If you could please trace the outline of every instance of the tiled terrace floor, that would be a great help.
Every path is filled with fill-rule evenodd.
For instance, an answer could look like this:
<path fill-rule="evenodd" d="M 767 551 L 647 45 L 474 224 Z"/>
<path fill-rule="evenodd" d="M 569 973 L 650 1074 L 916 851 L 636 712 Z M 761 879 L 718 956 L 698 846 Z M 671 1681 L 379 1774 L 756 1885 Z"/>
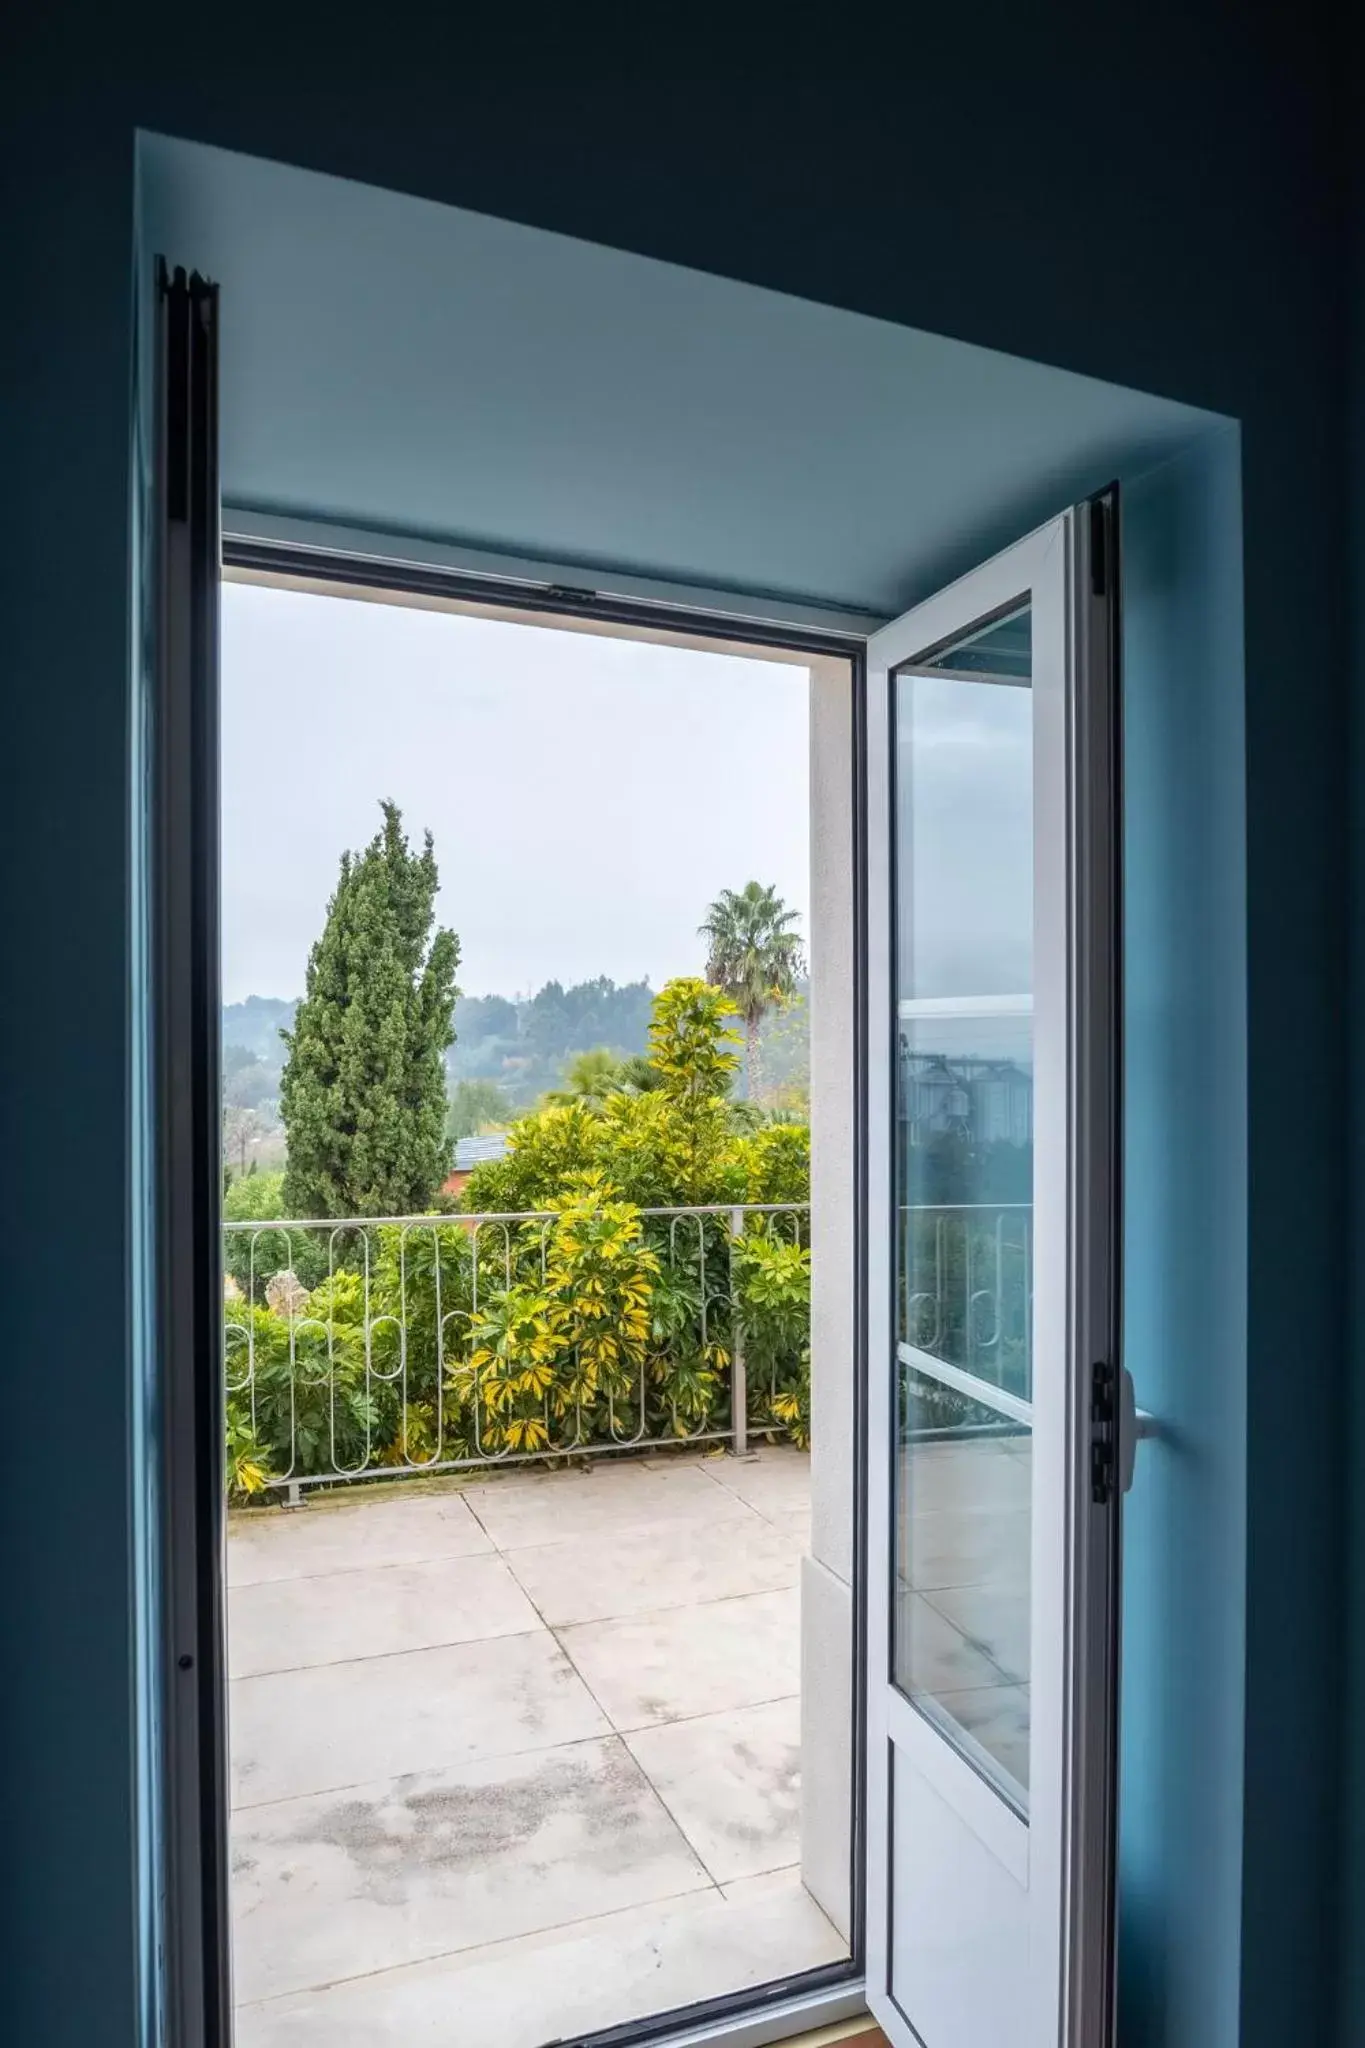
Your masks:
<path fill-rule="evenodd" d="M 754 1458 L 677 1457 L 547 1473 L 510 1472 L 480 1482 L 233 1518 L 229 1547 L 235 1951 L 238 2048 L 527 2048 L 819 1966 L 846 1953 L 839 1936 L 799 1883 L 798 1565 L 808 1541 L 808 1461 L 785 1446 Z"/>

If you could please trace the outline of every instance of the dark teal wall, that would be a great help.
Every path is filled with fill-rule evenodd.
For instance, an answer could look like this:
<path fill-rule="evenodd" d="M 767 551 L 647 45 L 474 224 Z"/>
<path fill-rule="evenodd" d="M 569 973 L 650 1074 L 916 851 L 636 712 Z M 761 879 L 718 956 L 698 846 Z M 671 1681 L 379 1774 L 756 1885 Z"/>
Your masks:
<path fill-rule="evenodd" d="M 1234 16 L 1210 0 L 1139 6 L 899 10 L 904 41 L 824 15 L 818 48 L 748 53 L 736 42 L 641 45 L 641 15 L 598 56 L 575 15 L 562 49 L 535 35 L 528 10 L 495 46 L 467 18 L 397 0 L 386 9 L 304 22 L 282 3 L 264 21 L 180 14 L 156 37 L 140 10 L 29 9 L 4 74 L 3 375 L 0 379 L 6 883 L 4 1242 L 11 1442 L 0 1506 L 5 1743 L 0 1750 L 0 1990 L 7 2037 L 63 2047 L 134 2039 L 133 1807 L 129 1776 L 131 1491 L 122 1446 L 129 1409 L 127 758 L 133 128 L 176 133 L 538 223 L 1003 348 L 1193 402 L 1241 420 L 1244 493 L 1248 1190 L 1245 1790 L 1241 1962 L 1230 1956 L 1226 1902 L 1191 1894 L 1138 1949 L 1134 2037 L 1205 2047 L 1192 2022 L 1212 2013 L 1222 2041 L 1237 2001 L 1246 2044 L 1331 2040 L 1340 1576 L 1345 1031 L 1341 333 L 1329 81 L 1312 5 Z M 1194 1684 L 1164 1701 L 1163 1741 L 1227 1774 Z M 1205 844 L 1194 829 L 1175 836 L 1180 858 L 1199 861 Z"/>
<path fill-rule="evenodd" d="M 3 643 L 4 997 L 0 1002 L 4 1293 L 17 1303 L 4 1366 L 7 1400 L 27 1408 L 32 1447 L 0 1483 L 0 1928 L 0 2035 L 16 2041 L 133 2043 L 135 2031 L 128 1393 L 126 1006 L 128 1001 L 127 883 L 128 561 L 132 145 L 107 126 L 90 160 L 67 128 L 63 150 L 39 153 L 5 193 L 5 363 L 0 375 L 0 445 L 6 474 L 0 639 Z"/>
<path fill-rule="evenodd" d="M 1349 740 L 1353 798 L 1352 811 L 1350 1036 L 1352 1140 L 1347 1301 L 1352 1339 L 1346 1353 L 1350 1375 L 1344 1431 L 1348 1462 L 1358 1466 L 1365 1435 L 1365 1094 L 1355 1042 L 1365 991 L 1365 156 L 1358 119 L 1351 126 L 1352 159 L 1347 166 L 1346 188 L 1353 202 L 1347 280 L 1349 298 L 1346 343 L 1353 384 L 1344 437 L 1350 465 L 1349 494 L 1344 513 L 1349 548 L 1347 574 L 1354 638 L 1350 673 L 1354 688 Z M 1342 1632 L 1347 1684 L 1343 1725 L 1343 1829 L 1340 1908 L 1343 2038 L 1365 2041 L 1365 1739 L 1365 1485 L 1347 1485 L 1347 1596 Z"/>
<path fill-rule="evenodd" d="M 1122 2039 L 1143 2044 L 1233 2042 L 1237 2037 L 1246 1618 L 1247 1262 L 1246 748 L 1243 709 L 1239 434 L 1224 427 L 1123 490 L 1125 843 L 1125 1349 L 1139 1404 L 1160 1420 L 1160 1434 L 1142 1444 L 1125 1516 L 1120 1862 Z"/>

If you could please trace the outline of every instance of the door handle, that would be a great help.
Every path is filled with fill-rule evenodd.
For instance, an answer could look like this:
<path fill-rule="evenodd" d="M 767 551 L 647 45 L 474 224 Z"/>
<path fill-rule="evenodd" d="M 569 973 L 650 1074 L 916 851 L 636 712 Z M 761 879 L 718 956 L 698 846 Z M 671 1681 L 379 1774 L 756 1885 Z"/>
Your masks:
<path fill-rule="evenodd" d="M 1139 1441 L 1159 1434 L 1159 1423 L 1155 1416 L 1137 1406 L 1133 1379 L 1126 1367 L 1121 1367 L 1119 1375 L 1119 1421 L 1118 1436 L 1120 1492 L 1124 1494 L 1131 1490 L 1134 1481 L 1137 1446 Z"/>

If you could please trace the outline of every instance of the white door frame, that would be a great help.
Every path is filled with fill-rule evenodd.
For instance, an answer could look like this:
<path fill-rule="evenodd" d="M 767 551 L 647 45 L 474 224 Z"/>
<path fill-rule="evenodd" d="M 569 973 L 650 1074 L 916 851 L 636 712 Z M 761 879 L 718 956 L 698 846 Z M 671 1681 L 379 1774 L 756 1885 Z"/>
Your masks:
<path fill-rule="evenodd" d="M 895 1860 L 892 1823 L 892 1756 L 899 1751 L 1028 1894 L 1028 1994 L 1013 2040 L 1030 2048 L 1093 2048 L 1112 2031 L 1120 1464 L 1118 1325 L 1118 1060 L 1116 503 L 1111 495 L 1049 523 L 869 639 L 867 675 L 867 1525 L 867 1983 L 869 2006 L 894 2041 L 919 2039 L 894 1990 Z M 892 1683 L 894 1387 L 894 1085 L 892 673 L 1025 600 L 1033 604 L 1035 775 L 1035 1220 L 1031 1819 L 1025 1822 Z"/>
<path fill-rule="evenodd" d="M 285 553 L 292 547 L 340 567 L 359 559 L 371 567 L 375 586 L 402 585 L 405 576 L 450 577 L 452 590 L 464 576 L 463 602 L 475 601 L 482 582 L 499 611 L 511 608 L 522 591 L 562 612 L 593 609 L 578 600 L 595 598 L 609 615 L 614 602 L 630 610 L 630 629 L 645 626 L 655 606 L 689 637 L 710 627 L 718 639 L 743 638 L 805 644 L 818 663 L 821 643 L 842 663 L 864 635 L 870 652 L 878 643 L 878 620 L 833 606 L 737 598 L 732 594 L 594 572 L 591 592 L 576 587 L 585 577 L 547 574 L 544 563 L 516 563 L 509 579 L 506 560 L 386 534 L 368 533 L 238 509 L 225 515 L 225 528 L 238 557 L 255 547 Z M 868 967 L 851 999 L 867 1018 L 857 1051 L 869 1082 L 853 1116 L 865 1133 L 862 1216 L 867 1252 L 854 1284 L 866 1322 L 856 1367 L 885 1355 L 889 1295 L 875 1270 L 878 1214 L 885 1220 L 889 1199 L 889 1118 L 878 1105 L 872 1076 L 887 1074 L 886 1055 L 890 1041 L 888 961 L 884 949 L 867 943 L 886 913 L 889 792 L 875 775 L 865 775 L 850 803 L 853 864 L 864 895 L 856 913 L 856 946 Z M 675 2040 L 737 2045 L 783 2039 L 797 2029 L 842 2017 L 858 2003 L 859 1987 L 845 1978 L 841 1986 L 832 1985 L 738 2015 L 680 2029 Z M 1087 1767 L 1076 1803 L 1078 1839 L 1061 1847 L 1066 1870 L 1094 1869 L 1108 1854 L 1114 1760 L 1111 1753 L 1098 1769 Z M 880 1853 L 884 1872 L 884 1834 L 877 1825 L 871 1741 L 866 1755 L 870 1781 L 854 1823 L 867 1829 L 865 1940 L 869 2004 L 878 1970 L 885 1971 L 887 1928 L 872 1881 Z M 1113 2003 L 1106 1942 L 1102 1981 L 1093 1984 L 1087 1959 L 1097 1951 L 1092 1939 L 1076 1938 L 1065 1963 L 1081 1980 L 1065 2002 L 1072 2009 L 1094 2011 Z M 874 733 L 879 714 L 884 746 L 886 705 L 885 664 L 877 687 L 871 658 L 865 675 L 854 675 L 864 742 L 855 749 L 855 767 L 876 756 Z M 1107 1617 L 1114 1597 L 1108 1537 L 1099 1544 L 1100 1569 L 1087 1571 L 1087 1597 Z M 1068 515 L 1074 527 L 1069 540 L 1071 579 L 1088 577 L 1092 526 L 1075 530 L 1076 515 Z M 1103 605 L 1090 622 L 1104 644 L 1088 651 L 1086 661 L 1107 669 L 1112 684 L 1115 657 Z M 886 1630 L 870 1627 L 861 1676 L 886 1672 Z M 1109 1693 L 1104 1699 L 1080 1703 L 1096 1726 L 1113 1727 Z M 1093 896 L 1098 928 L 1109 914 L 1113 897 L 1101 883 Z M 1094 1903 L 1094 1918 L 1107 1927 L 1112 1924 L 1112 1901 L 1107 1894 Z M 862 1387 L 863 1404 L 870 1404 L 881 1376 L 869 1366 Z M 1116 1288 L 1116 1258 L 1109 1281 L 1086 1296 L 1098 1303 Z M 1075 821 L 1077 831 L 1094 833 L 1089 802 Z M 1104 751 L 1098 737 L 1081 749 L 1093 765 Z M 864 1590 L 864 1612 L 885 1617 L 887 1607 L 871 1605 Z M 1095 1038 L 1112 1045 L 1112 1016 Z M 1102 515 L 1112 535 L 1117 513 L 1107 504 Z M 877 1485 L 878 1460 L 869 1460 L 868 1484 Z M 1086 1741 L 1080 1748 L 1089 1757 L 1095 1745 Z M 1081 617 L 1077 631 L 1090 630 Z"/>

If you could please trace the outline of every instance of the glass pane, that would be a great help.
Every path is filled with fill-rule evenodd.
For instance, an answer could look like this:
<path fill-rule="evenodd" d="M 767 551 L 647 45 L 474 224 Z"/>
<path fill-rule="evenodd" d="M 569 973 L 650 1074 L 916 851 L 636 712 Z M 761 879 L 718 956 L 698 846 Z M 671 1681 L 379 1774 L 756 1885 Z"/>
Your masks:
<path fill-rule="evenodd" d="M 922 668 L 945 668 L 961 673 L 996 677 L 1027 683 L 1031 676 L 1031 609 L 1027 607 L 982 627 L 917 665 Z"/>
<path fill-rule="evenodd" d="M 898 673 L 894 680 L 897 1060 L 897 1406 L 895 1679 L 903 1691 L 1022 1813 L 1027 1810 L 1029 1719 L 1033 1106 L 1033 746 L 1029 616 L 1025 611 L 935 656 L 934 665 L 958 674 Z"/>

